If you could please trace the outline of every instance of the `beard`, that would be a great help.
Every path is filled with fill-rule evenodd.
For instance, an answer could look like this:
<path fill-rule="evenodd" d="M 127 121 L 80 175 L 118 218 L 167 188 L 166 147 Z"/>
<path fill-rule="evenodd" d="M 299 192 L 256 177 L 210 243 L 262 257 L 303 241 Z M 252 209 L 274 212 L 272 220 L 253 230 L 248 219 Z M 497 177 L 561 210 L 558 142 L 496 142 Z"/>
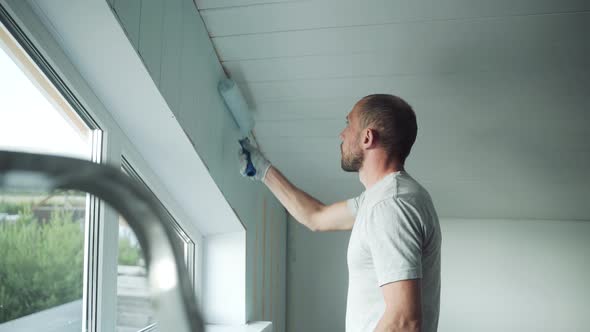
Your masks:
<path fill-rule="evenodd" d="M 345 155 L 344 151 L 341 143 L 341 167 L 344 171 L 349 172 L 358 172 L 363 164 L 364 159 L 364 155 L 360 149 L 357 150 Z"/>

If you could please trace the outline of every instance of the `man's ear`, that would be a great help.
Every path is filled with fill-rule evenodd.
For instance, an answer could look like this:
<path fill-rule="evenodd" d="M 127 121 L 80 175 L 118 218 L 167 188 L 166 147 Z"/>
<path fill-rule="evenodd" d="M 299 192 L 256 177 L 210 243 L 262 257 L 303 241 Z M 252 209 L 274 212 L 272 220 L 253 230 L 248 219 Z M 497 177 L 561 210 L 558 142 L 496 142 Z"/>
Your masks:
<path fill-rule="evenodd" d="M 371 128 L 367 128 L 363 130 L 362 142 L 362 146 L 366 149 L 369 149 L 375 147 L 377 142 L 377 132 Z"/>

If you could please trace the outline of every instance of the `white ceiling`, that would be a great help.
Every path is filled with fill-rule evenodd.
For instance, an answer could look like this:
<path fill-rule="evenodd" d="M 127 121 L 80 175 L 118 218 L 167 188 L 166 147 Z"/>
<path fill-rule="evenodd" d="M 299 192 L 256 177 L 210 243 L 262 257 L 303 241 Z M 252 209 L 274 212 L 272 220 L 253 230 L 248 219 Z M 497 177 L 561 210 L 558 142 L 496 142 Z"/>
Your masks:
<path fill-rule="evenodd" d="M 340 170 L 339 133 L 345 124 L 344 118 L 357 100 L 370 93 L 393 93 L 407 100 L 417 112 L 419 136 L 405 168 L 431 192 L 441 217 L 572 219 L 590 220 L 590 0 L 407 1 L 389 0 L 317 0 L 297 1 L 265 0 L 195 0 L 224 67 L 245 93 L 257 121 L 255 133 L 262 148 L 272 162 L 296 184 L 321 200 L 329 202 L 357 195 L 362 189 L 356 174 L 347 174 Z"/>

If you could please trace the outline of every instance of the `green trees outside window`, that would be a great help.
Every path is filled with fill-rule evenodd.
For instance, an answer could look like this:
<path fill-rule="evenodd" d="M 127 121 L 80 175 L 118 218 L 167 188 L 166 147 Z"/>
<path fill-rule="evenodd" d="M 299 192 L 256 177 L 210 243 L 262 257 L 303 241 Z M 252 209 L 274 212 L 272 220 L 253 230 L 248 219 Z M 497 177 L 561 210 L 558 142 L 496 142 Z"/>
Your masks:
<path fill-rule="evenodd" d="M 56 204 L 34 205 L 37 212 L 33 212 L 33 201 L 11 203 L 0 200 L 0 324 L 5 322 L 82 298 L 83 284 L 84 238 L 84 225 L 83 210 L 75 214 L 71 208 Z M 140 248 L 125 237 L 119 239 L 119 265 L 138 265 L 142 257 Z M 48 218 L 43 218 L 39 210 L 49 214 Z"/>
<path fill-rule="evenodd" d="M 32 213 L 31 204 L 20 204 L 17 220 L 3 220 L 0 225 L 0 323 L 8 321 L 81 298 L 82 291 L 84 224 L 73 219 L 73 213 L 59 208 L 53 209 L 49 219 L 43 222 Z M 1 212 L 9 214 L 11 208 L 10 204 L 3 203 Z"/>

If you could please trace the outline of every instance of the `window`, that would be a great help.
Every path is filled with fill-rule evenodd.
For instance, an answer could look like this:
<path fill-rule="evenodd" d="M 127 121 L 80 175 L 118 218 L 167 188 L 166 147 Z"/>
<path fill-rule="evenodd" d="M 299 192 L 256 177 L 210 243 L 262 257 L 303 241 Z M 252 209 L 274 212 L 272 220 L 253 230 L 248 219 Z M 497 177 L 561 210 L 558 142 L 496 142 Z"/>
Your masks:
<path fill-rule="evenodd" d="M 124 311 L 119 315 L 112 295 L 117 292 L 115 263 L 119 260 L 122 266 L 129 266 L 140 272 L 145 265 L 136 240 L 123 219 L 117 226 L 118 215 L 96 198 L 79 192 L 66 191 L 46 193 L 8 192 L 0 192 L 0 331 L 32 330 L 55 331 L 81 331 L 95 332 L 106 329 L 122 332 L 154 329 L 153 316 L 149 313 Z M 24 2 L 0 2 L 0 150 L 13 150 L 60 155 L 120 165 L 120 151 L 141 157 L 79 72 L 52 38 L 47 38 L 47 29 Z M 177 231 L 175 245 L 182 249 L 191 279 L 195 285 L 196 247 L 169 212 L 169 221 Z M 138 315 L 146 317 L 141 327 L 116 327 L 117 317 Z M 30 306 L 31 300 L 25 299 L 29 311 L 9 314 L 18 296 L 38 299 L 43 305 Z M 37 267 L 27 261 L 27 265 L 15 266 L 22 259 L 13 259 L 19 250 L 38 253 Z M 8 274 L 20 267 L 19 280 L 19 292 L 8 293 L 6 281 Z M 46 270 L 42 264 L 61 257 L 60 268 L 49 278 L 33 271 Z M 137 170 L 148 183 L 158 185 L 160 180 L 147 170 L 148 165 L 138 159 Z M 58 234 L 61 239 L 74 238 L 58 245 L 50 238 L 38 240 L 44 233 Z M 39 237 L 15 241 L 17 231 L 28 231 Z M 140 179 L 125 160 L 123 166 L 130 176 Z M 21 29 L 10 16 L 15 15 L 26 30 Z M 102 141 L 102 130 L 109 133 L 108 140 Z M 116 249 L 119 241 L 123 252 L 120 256 Z M 52 250 L 61 250 L 56 254 L 42 256 Z M 70 90 L 64 81 L 75 82 Z M 19 227 L 26 230 L 15 230 L 15 223 Z M 101 152 L 103 144 L 109 148 Z M 33 286 L 37 281 L 42 286 Z M 55 71 L 50 64 L 56 65 Z"/>
<path fill-rule="evenodd" d="M 45 331 L 82 330 L 83 326 L 85 266 L 88 262 L 85 253 L 89 225 L 93 220 L 88 208 L 94 199 L 85 193 L 73 191 L 59 191 L 43 193 L 0 190 L 0 279 L 0 330 L 36 330 L 42 327 Z M 0 149 L 60 155 L 98 161 L 95 156 L 100 155 L 100 132 L 94 124 L 81 117 L 64 95 L 65 87 L 56 84 L 44 74 L 50 69 L 38 64 L 29 54 L 13 36 L 16 26 L 10 26 L 13 30 L 9 32 L 6 25 L 0 25 Z"/>
<path fill-rule="evenodd" d="M 154 327 L 155 319 L 155 314 L 150 302 L 145 260 L 137 239 L 124 218 L 119 217 L 119 239 L 117 277 L 117 332 L 131 332 L 143 330 L 149 330 Z M 195 245 L 167 209 L 162 205 L 167 214 L 167 221 L 174 227 L 176 237 L 173 242 L 184 255 L 185 263 L 189 271 L 190 279 L 194 282 L 194 273 Z M 150 189 L 135 171 L 127 160 L 123 158 L 122 171 L 145 185 L 148 190 Z"/>
<path fill-rule="evenodd" d="M 84 159 L 91 159 L 92 131 L 62 97 L 60 93 L 36 66 L 3 26 L 0 26 L 0 101 L 1 105 L 0 110 L 0 147 L 4 150 L 12 150 L 69 156 Z"/>

